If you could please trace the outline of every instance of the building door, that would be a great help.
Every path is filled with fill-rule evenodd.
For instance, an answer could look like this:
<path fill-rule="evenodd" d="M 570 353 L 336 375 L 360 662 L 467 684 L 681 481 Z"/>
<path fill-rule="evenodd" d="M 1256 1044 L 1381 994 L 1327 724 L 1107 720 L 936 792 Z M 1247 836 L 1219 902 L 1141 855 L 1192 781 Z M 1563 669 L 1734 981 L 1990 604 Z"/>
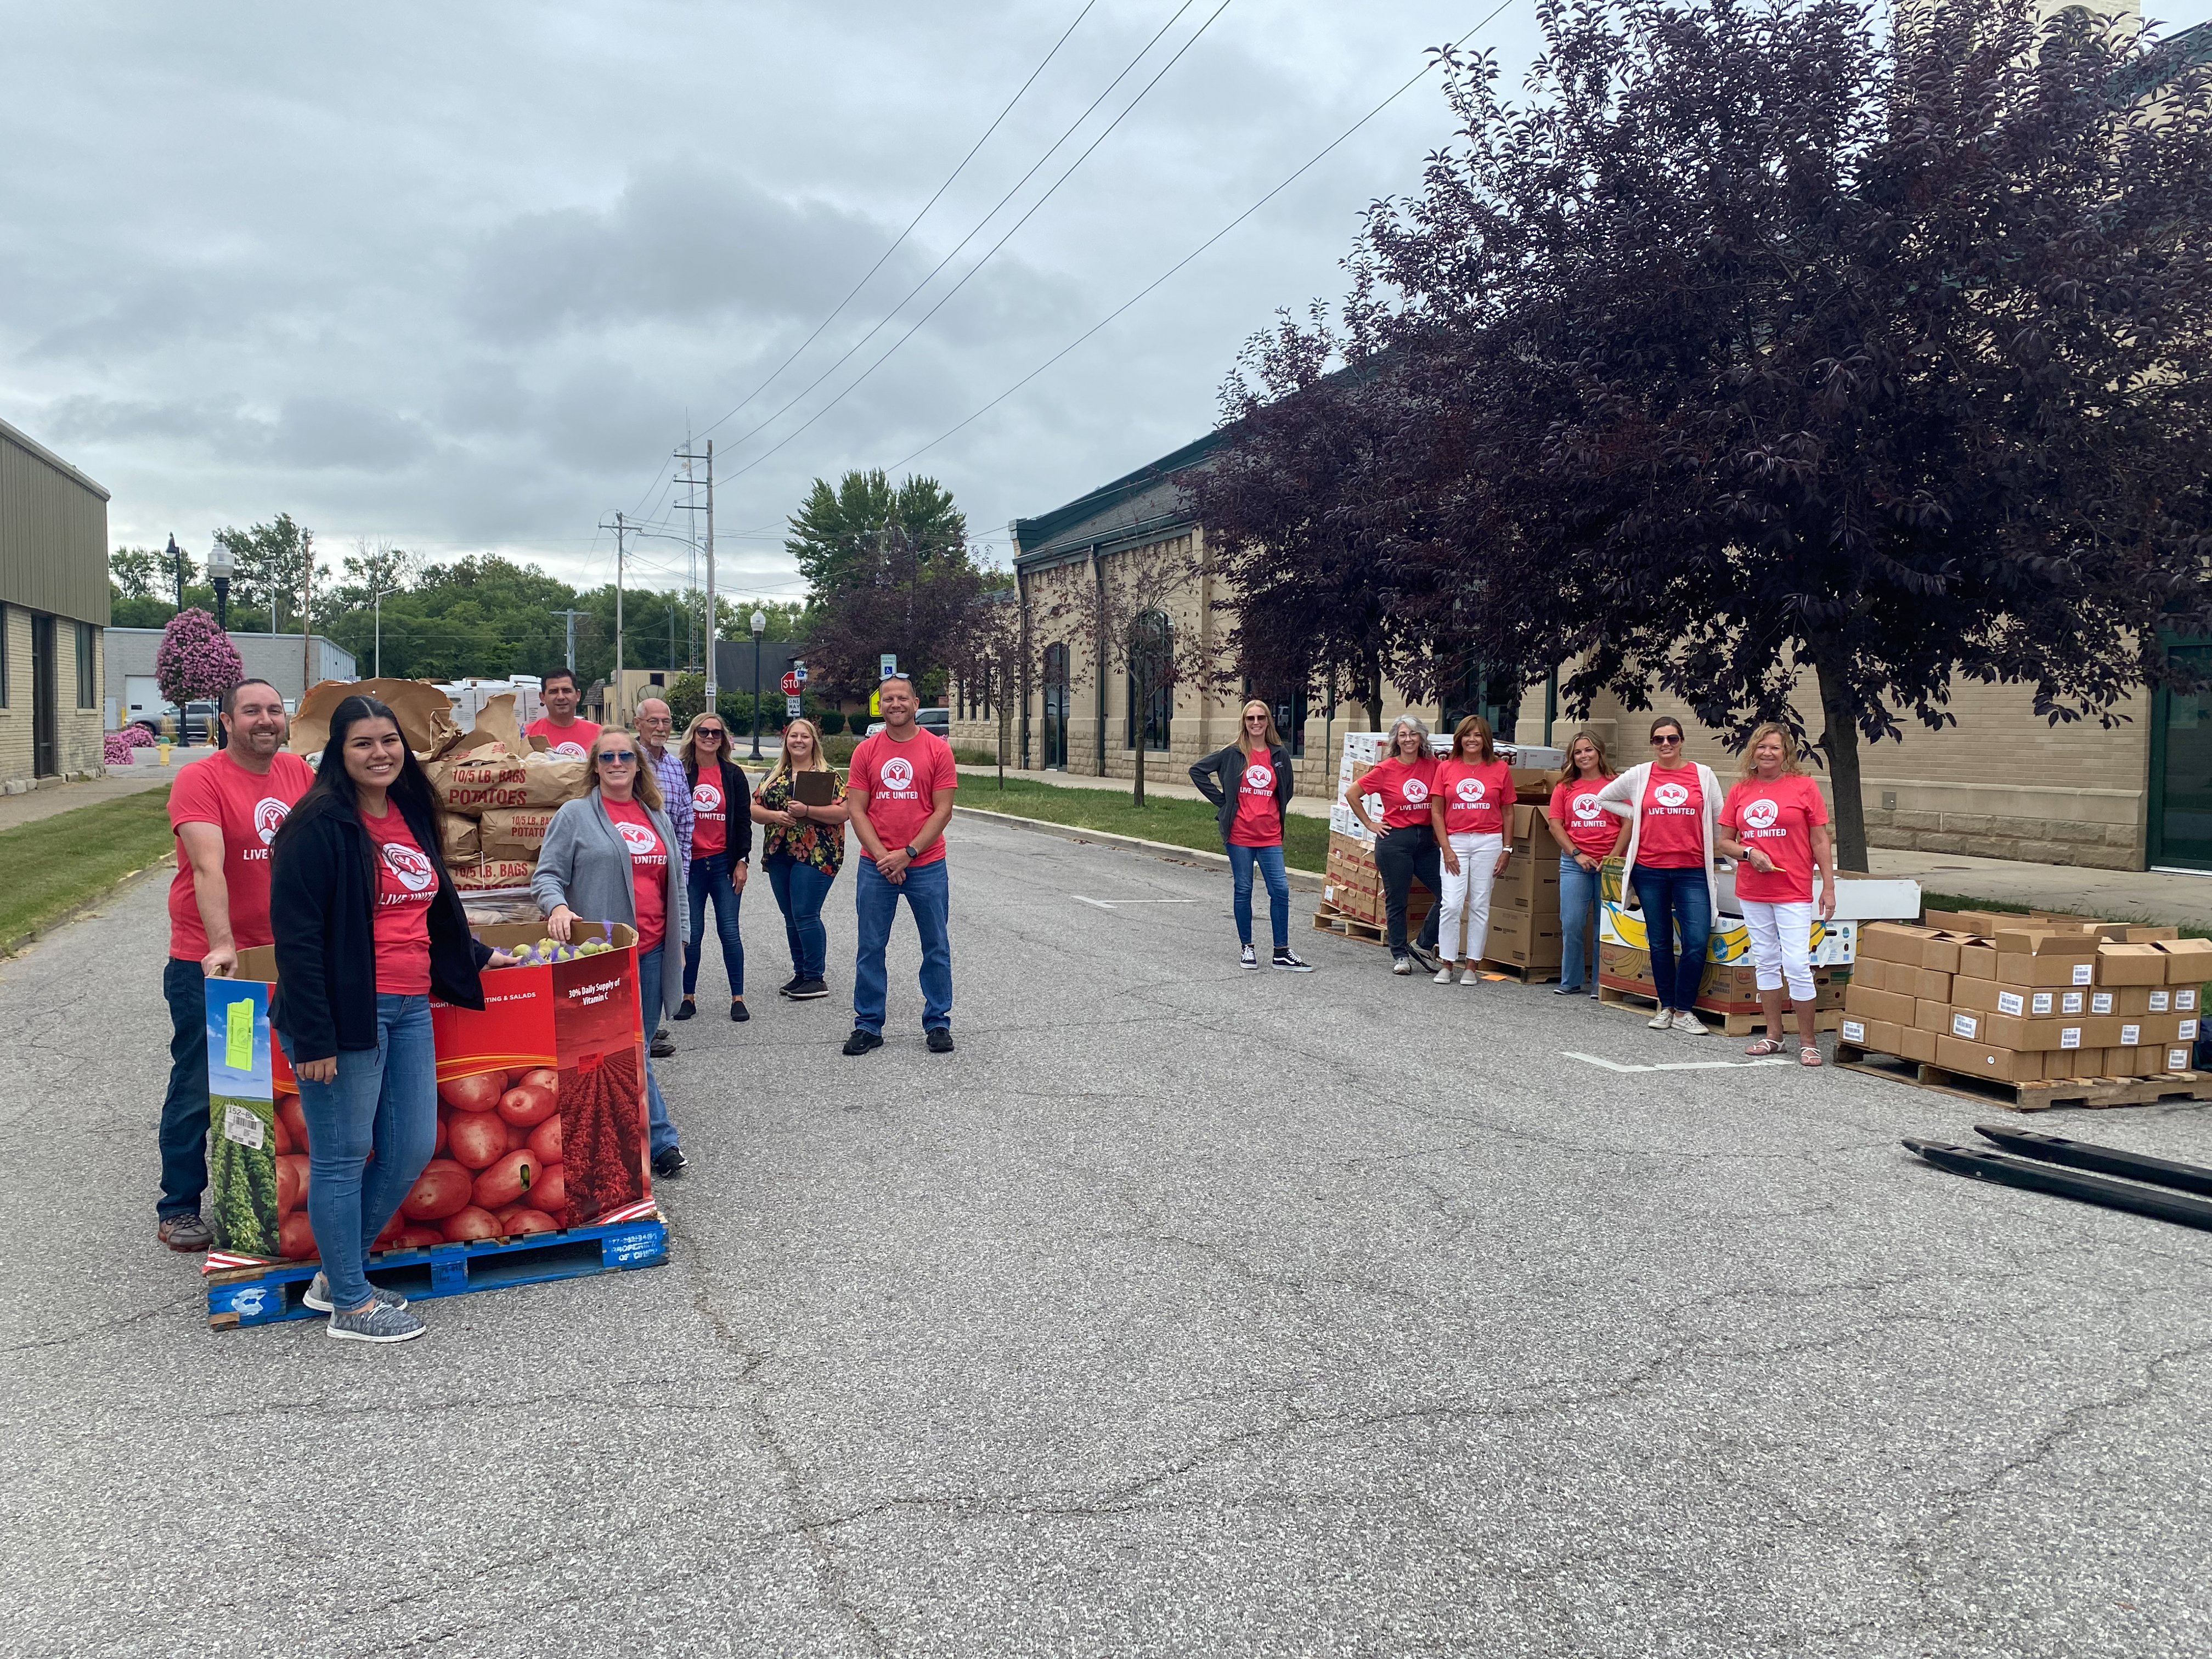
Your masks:
<path fill-rule="evenodd" d="M 1043 659 L 1042 686 L 1043 715 L 1042 763 L 1045 769 L 1066 769 L 1067 763 L 1067 723 L 1069 709 L 1068 656 L 1066 645 L 1056 643 L 1047 647 Z"/>
<path fill-rule="evenodd" d="M 2148 861 L 2152 866 L 2212 871 L 2212 693 L 2179 694 L 2161 690 L 2153 704 L 2148 817 Z M 2172 653 L 2201 672 L 2212 672 L 2212 644 L 2176 647 Z"/>
<path fill-rule="evenodd" d="M 34 612 L 32 617 L 33 768 L 34 776 L 51 776 L 59 773 L 57 728 L 57 648 L 55 617 Z"/>

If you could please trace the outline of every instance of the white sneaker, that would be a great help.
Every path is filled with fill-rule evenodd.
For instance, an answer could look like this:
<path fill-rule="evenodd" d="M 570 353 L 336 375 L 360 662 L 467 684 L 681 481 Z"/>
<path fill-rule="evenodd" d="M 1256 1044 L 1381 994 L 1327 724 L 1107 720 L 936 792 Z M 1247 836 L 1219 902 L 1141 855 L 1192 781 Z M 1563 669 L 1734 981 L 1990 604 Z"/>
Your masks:
<path fill-rule="evenodd" d="M 1462 986 L 1472 986 L 1480 982 L 1480 975 L 1471 962 L 1465 969 L 1459 981 Z"/>
<path fill-rule="evenodd" d="M 1648 1028 L 1656 1030 L 1662 1030 L 1669 1029 L 1674 1024 L 1674 1016 L 1671 1010 L 1662 1007 L 1652 1019 L 1648 1022 Z"/>
<path fill-rule="evenodd" d="M 1455 963 L 1447 959 L 1433 976 L 1432 982 L 1440 985 L 1448 985 L 1453 982 L 1455 976 Z"/>
<path fill-rule="evenodd" d="M 1684 1034 L 1703 1036 L 1710 1034 L 1708 1029 L 1694 1012 L 1685 1011 L 1675 1015 L 1673 1024 L 1673 1030 Z"/>
<path fill-rule="evenodd" d="M 1413 970 L 1413 961 L 1409 956 L 1401 955 L 1394 958 L 1391 972 L 1399 975 L 1409 975 Z"/>

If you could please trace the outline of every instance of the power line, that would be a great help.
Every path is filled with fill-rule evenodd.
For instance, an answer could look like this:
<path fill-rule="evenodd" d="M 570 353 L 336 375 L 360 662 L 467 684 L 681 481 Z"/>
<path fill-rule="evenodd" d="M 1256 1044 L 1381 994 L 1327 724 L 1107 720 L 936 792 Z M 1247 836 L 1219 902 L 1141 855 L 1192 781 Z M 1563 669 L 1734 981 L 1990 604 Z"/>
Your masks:
<path fill-rule="evenodd" d="M 1046 203 L 1162 79 L 1229 6 L 1232 0 L 1223 1 L 1152 79 L 1054 183 L 984 255 L 897 340 L 858 376 L 811 416 L 769 449 L 730 474 L 732 480 L 754 469 L 794 440 L 855 390 L 908 341 L 947 303 L 951 300 Z M 837 365 L 834 366 L 813 384 L 818 385 Z"/>
<path fill-rule="evenodd" d="M 969 244 L 977 237 L 1051 157 L 1075 133 L 1120 83 L 1131 74 L 1158 43 L 1191 7 L 1197 0 L 1185 0 L 1176 11 L 1146 44 L 1124 68 L 1076 118 L 1060 136 L 1016 182 L 981 218 L 978 220 L 973 228 L 939 262 L 927 275 L 887 310 L 883 317 L 842 354 L 839 357 L 779 408 L 732 442 L 732 447 L 733 450 L 771 425 L 824 382 L 855 355 L 864 346 L 878 333 L 892 323 L 900 311 L 923 292 L 934 279 Z M 1119 124 L 1120 120 L 1128 113 L 1158 81 L 1159 76 L 1156 76 L 1153 82 L 1146 86 L 1114 122 L 1108 126 L 1077 161 L 1044 194 L 1023 216 L 1010 231 L 969 270 L 945 297 L 949 299 L 951 293 L 957 293 L 961 286 L 991 258 L 1012 234 L 1043 204 L 1066 178 L 1097 146 Z M 1205 27 L 1210 25 L 1213 18 L 1208 17 L 1206 25 L 1202 25 L 1199 31 L 1192 36 L 1191 40 L 1186 42 L 1183 48 L 1178 50 L 1176 58 L 1179 58 L 1184 50 L 1205 32 Z M 834 398 L 825 408 L 781 441 L 787 443 L 792 436 L 797 436 L 797 431 L 801 431 L 829 407 L 832 407 L 838 399 Z M 855 386 L 872 371 L 872 365 L 870 368 L 851 384 Z M 1212 15 L 1218 16 L 1220 9 L 1224 9 L 1231 0 L 1222 0 L 1222 4 Z M 766 459 L 764 454 L 745 468 L 738 469 L 740 472 L 750 470 L 751 465 L 757 465 L 757 460 Z M 910 337 L 911 329 L 908 337 L 904 337 L 890 349 L 895 351 L 899 344 L 902 344 L 905 337 Z M 1168 67 L 1171 67 L 1175 59 L 1171 58 Z M 775 453 L 774 447 L 766 453 Z M 933 307 L 931 315 L 938 307 Z M 846 391 L 849 392 L 852 386 L 847 386 Z M 844 393 L 841 392 L 838 396 L 841 399 Z M 884 355 L 887 357 L 891 354 L 887 352 Z M 780 448 L 782 443 L 779 443 L 775 447 Z M 926 314 L 922 321 L 928 320 Z M 940 307 L 943 300 L 938 302 Z M 732 477 L 738 476 L 733 472 Z"/>
<path fill-rule="evenodd" d="M 884 469 L 888 472 L 901 468 L 951 437 L 1010 398 L 1173 277 L 1289 187 L 1428 74 L 1438 60 L 1432 57 L 1429 63 L 1270 191 L 1097 323 L 963 420 Z M 1452 46 L 1461 46 L 1514 3 L 1514 0 L 1504 0 Z"/>

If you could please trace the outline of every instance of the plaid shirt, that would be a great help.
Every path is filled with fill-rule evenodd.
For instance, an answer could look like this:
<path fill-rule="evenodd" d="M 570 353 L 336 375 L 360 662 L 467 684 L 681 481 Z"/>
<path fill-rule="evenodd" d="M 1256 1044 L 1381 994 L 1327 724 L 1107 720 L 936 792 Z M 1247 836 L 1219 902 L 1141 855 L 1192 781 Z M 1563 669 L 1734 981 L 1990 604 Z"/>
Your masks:
<path fill-rule="evenodd" d="M 691 844 L 695 817 L 690 786 L 680 758 L 674 747 L 664 747 L 651 760 L 664 797 L 665 810 L 675 830 L 683 866 L 686 871 L 691 860 Z"/>

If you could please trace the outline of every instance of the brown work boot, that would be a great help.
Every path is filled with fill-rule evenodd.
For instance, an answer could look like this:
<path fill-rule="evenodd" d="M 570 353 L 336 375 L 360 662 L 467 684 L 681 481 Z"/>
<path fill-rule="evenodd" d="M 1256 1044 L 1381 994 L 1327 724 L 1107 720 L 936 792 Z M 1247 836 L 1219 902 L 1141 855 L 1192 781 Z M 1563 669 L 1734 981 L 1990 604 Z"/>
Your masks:
<path fill-rule="evenodd" d="M 183 1253 L 200 1253 L 210 1249 L 213 1234 L 197 1211 L 161 1218 L 157 1228 L 157 1239 L 173 1250 Z"/>

